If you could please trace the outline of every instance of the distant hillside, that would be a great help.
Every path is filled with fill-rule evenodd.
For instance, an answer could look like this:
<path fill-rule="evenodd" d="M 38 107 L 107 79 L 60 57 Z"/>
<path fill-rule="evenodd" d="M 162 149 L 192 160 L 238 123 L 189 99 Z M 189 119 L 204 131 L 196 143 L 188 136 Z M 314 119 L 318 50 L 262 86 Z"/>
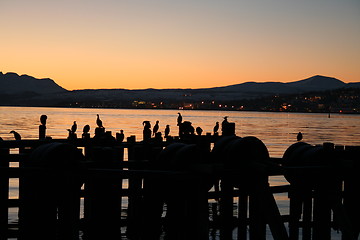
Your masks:
<path fill-rule="evenodd" d="M 262 93 L 263 94 L 290 94 L 307 92 L 318 91 L 324 91 L 336 89 L 346 87 L 347 84 L 335 78 L 317 75 L 303 80 L 286 83 L 276 82 L 266 82 L 262 83 L 252 82 L 248 82 L 240 84 L 223 87 L 215 88 L 212 90 L 221 90 L 229 92 L 245 92 L 249 94 L 254 94 L 254 95 Z"/>
<path fill-rule="evenodd" d="M 289 86 L 303 92 L 318 91 L 324 91 L 336 89 L 346 87 L 347 84 L 335 78 L 317 75 L 306 79 L 294 82 L 288 83 L 286 84 Z"/>
<path fill-rule="evenodd" d="M 23 75 L 19 76 L 18 74 L 14 73 L 8 73 L 4 74 L 0 71 L 0 94 L 24 94 L 22 93 L 31 94 L 44 94 L 63 93 L 68 91 L 61 87 L 52 80 L 48 78 L 42 79 L 38 79 L 27 75 Z"/>
<path fill-rule="evenodd" d="M 135 102 L 149 102 L 147 103 L 156 102 L 173 106 L 177 106 L 181 103 L 208 102 L 230 102 L 245 99 L 254 99 L 281 94 L 299 94 L 309 92 L 315 92 L 332 90 L 342 88 L 360 88 L 360 83 L 351 83 L 347 84 L 338 79 L 324 76 L 317 75 L 303 80 L 286 83 L 278 82 L 266 82 L 262 83 L 250 82 L 228 86 L 210 88 L 194 89 L 144 89 L 138 90 L 116 89 L 94 89 L 67 91 L 50 79 L 39 79 L 26 75 L 19 75 L 15 73 L 8 73 L 4 74 L 0 72 L 0 105 L 41 106 L 82 106 L 100 107 L 104 106 L 123 107 L 132 107 Z"/>

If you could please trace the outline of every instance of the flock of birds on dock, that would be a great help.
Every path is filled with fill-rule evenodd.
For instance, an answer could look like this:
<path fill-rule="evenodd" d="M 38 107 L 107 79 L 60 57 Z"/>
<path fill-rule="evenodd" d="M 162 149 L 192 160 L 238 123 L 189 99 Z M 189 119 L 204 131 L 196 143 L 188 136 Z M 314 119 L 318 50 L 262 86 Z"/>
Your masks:
<path fill-rule="evenodd" d="M 78 122 L 74 121 L 73 124 L 70 129 L 67 129 L 68 133 L 69 131 L 69 136 L 75 134 L 77 130 L 77 123 Z M 155 136 L 159 131 L 159 121 L 157 120 L 152 130 L 152 136 Z M 90 130 L 90 126 L 86 124 L 83 128 L 82 138 L 83 137 L 84 139 L 84 136 L 89 134 Z M 47 115 L 41 115 L 40 119 L 41 124 L 45 129 L 46 127 Z M 98 128 L 104 128 L 102 120 L 100 118 L 99 114 L 97 114 L 96 125 L 97 123 Z M 21 135 L 17 132 L 13 130 L 9 132 L 14 135 L 14 139 L 20 141 L 21 139 Z M 220 126 L 219 122 L 216 122 L 214 127 L 213 128 L 213 134 L 218 134 L 220 127 Z M 180 126 L 183 122 L 183 118 L 180 112 L 178 113 L 177 122 L 177 126 L 181 127 Z M 164 132 L 164 137 L 168 137 L 170 133 L 170 125 L 166 125 Z M 196 127 L 195 131 L 198 135 L 202 135 L 203 129 L 200 127 Z M 303 139 L 303 135 L 300 131 L 297 135 L 297 141 L 301 141 Z M 229 122 L 227 121 L 228 116 L 225 116 L 223 121 L 222 123 L 222 127 Z M 121 139 L 121 142 L 124 138 L 124 134 L 123 130 L 120 130 L 120 134 L 119 135 Z M 148 128 L 152 127 L 151 126 L 149 121 L 145 121 L 144 120 L 143 125 L 148 124 Z M 0 136 L 0 141 L 4 140 Z"/>

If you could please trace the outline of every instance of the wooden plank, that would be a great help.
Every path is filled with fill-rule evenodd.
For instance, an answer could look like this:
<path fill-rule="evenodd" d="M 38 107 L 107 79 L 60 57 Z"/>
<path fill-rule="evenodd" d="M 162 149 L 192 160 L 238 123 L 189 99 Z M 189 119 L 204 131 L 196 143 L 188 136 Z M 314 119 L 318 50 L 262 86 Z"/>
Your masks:
<path fill-rule="evenodd" d="M 6 240 L 7 238 L 7 234 L 8 214 L 8 207 L 7 203 L 9 194 L 9 179 L 6 175 L 0 174 L 0 234 L 0 240 Z M 9 149 L 4 148 L 0 148 L 0 167 L 5 169 L 9 167 L 9 163 L 6 159 L 10 153 Z"/>

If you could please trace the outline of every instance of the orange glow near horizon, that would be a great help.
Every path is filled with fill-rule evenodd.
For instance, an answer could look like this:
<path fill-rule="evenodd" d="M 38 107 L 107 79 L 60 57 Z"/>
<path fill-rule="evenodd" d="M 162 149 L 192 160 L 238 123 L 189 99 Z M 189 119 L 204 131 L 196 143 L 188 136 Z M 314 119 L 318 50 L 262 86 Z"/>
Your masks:
<path fill-rule="evenodd" d="M 359 16 L 360 3 L 350 0 L 339 3 L 333 0 L 319 0 L 299 2 L 254 0 L 250 3 L 243 3 L 227 0 L 220 3 L 202 0 L 196 3 L 186 0 L 180 3 L 170 3 L 158 0 L 154 5 L 142 0 L 138 4 L 125 1 L 95 1 L 85 4 L 68 0 L 54 3 L 39 0 L 29 1 L 22 0 L 14 1 L 5 1 L 0 4 L 0 26 L 2 30 L 0 68 L 3 73 L 10 72 L 29 75 L 38 78 L 50 78 L 67 90 L 110 88 L 140 89 L 149 88 L 202 88 L 231 85 L 250 81 L 261 82 L 275 81 L 280 82 L 288 82 L 300 80 L 316 75 L 322 75 L 337 78 L 345 82 L 360 82 L 360 45 Z"/>

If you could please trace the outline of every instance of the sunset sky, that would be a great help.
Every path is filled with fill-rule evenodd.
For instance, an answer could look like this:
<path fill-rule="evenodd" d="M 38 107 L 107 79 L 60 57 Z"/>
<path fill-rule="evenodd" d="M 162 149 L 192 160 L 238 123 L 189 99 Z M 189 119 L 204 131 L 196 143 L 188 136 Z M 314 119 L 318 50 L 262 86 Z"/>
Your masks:
<path fill-rule="evenodd" d="M 95 88 L 125 88 L 129 89 L 150 88 L 196 88 L 222 86 L 251 81 L 263 82 L 270 81 L 286 82 L 299 80 L 318 74 L 337 78 L 346 82 L 360 82 L 360 0 L 178 0 L 15 0 L 0 0 L 0 71 L 31 75 L 37 78 L 51 78 L 67 90 Z"/>

